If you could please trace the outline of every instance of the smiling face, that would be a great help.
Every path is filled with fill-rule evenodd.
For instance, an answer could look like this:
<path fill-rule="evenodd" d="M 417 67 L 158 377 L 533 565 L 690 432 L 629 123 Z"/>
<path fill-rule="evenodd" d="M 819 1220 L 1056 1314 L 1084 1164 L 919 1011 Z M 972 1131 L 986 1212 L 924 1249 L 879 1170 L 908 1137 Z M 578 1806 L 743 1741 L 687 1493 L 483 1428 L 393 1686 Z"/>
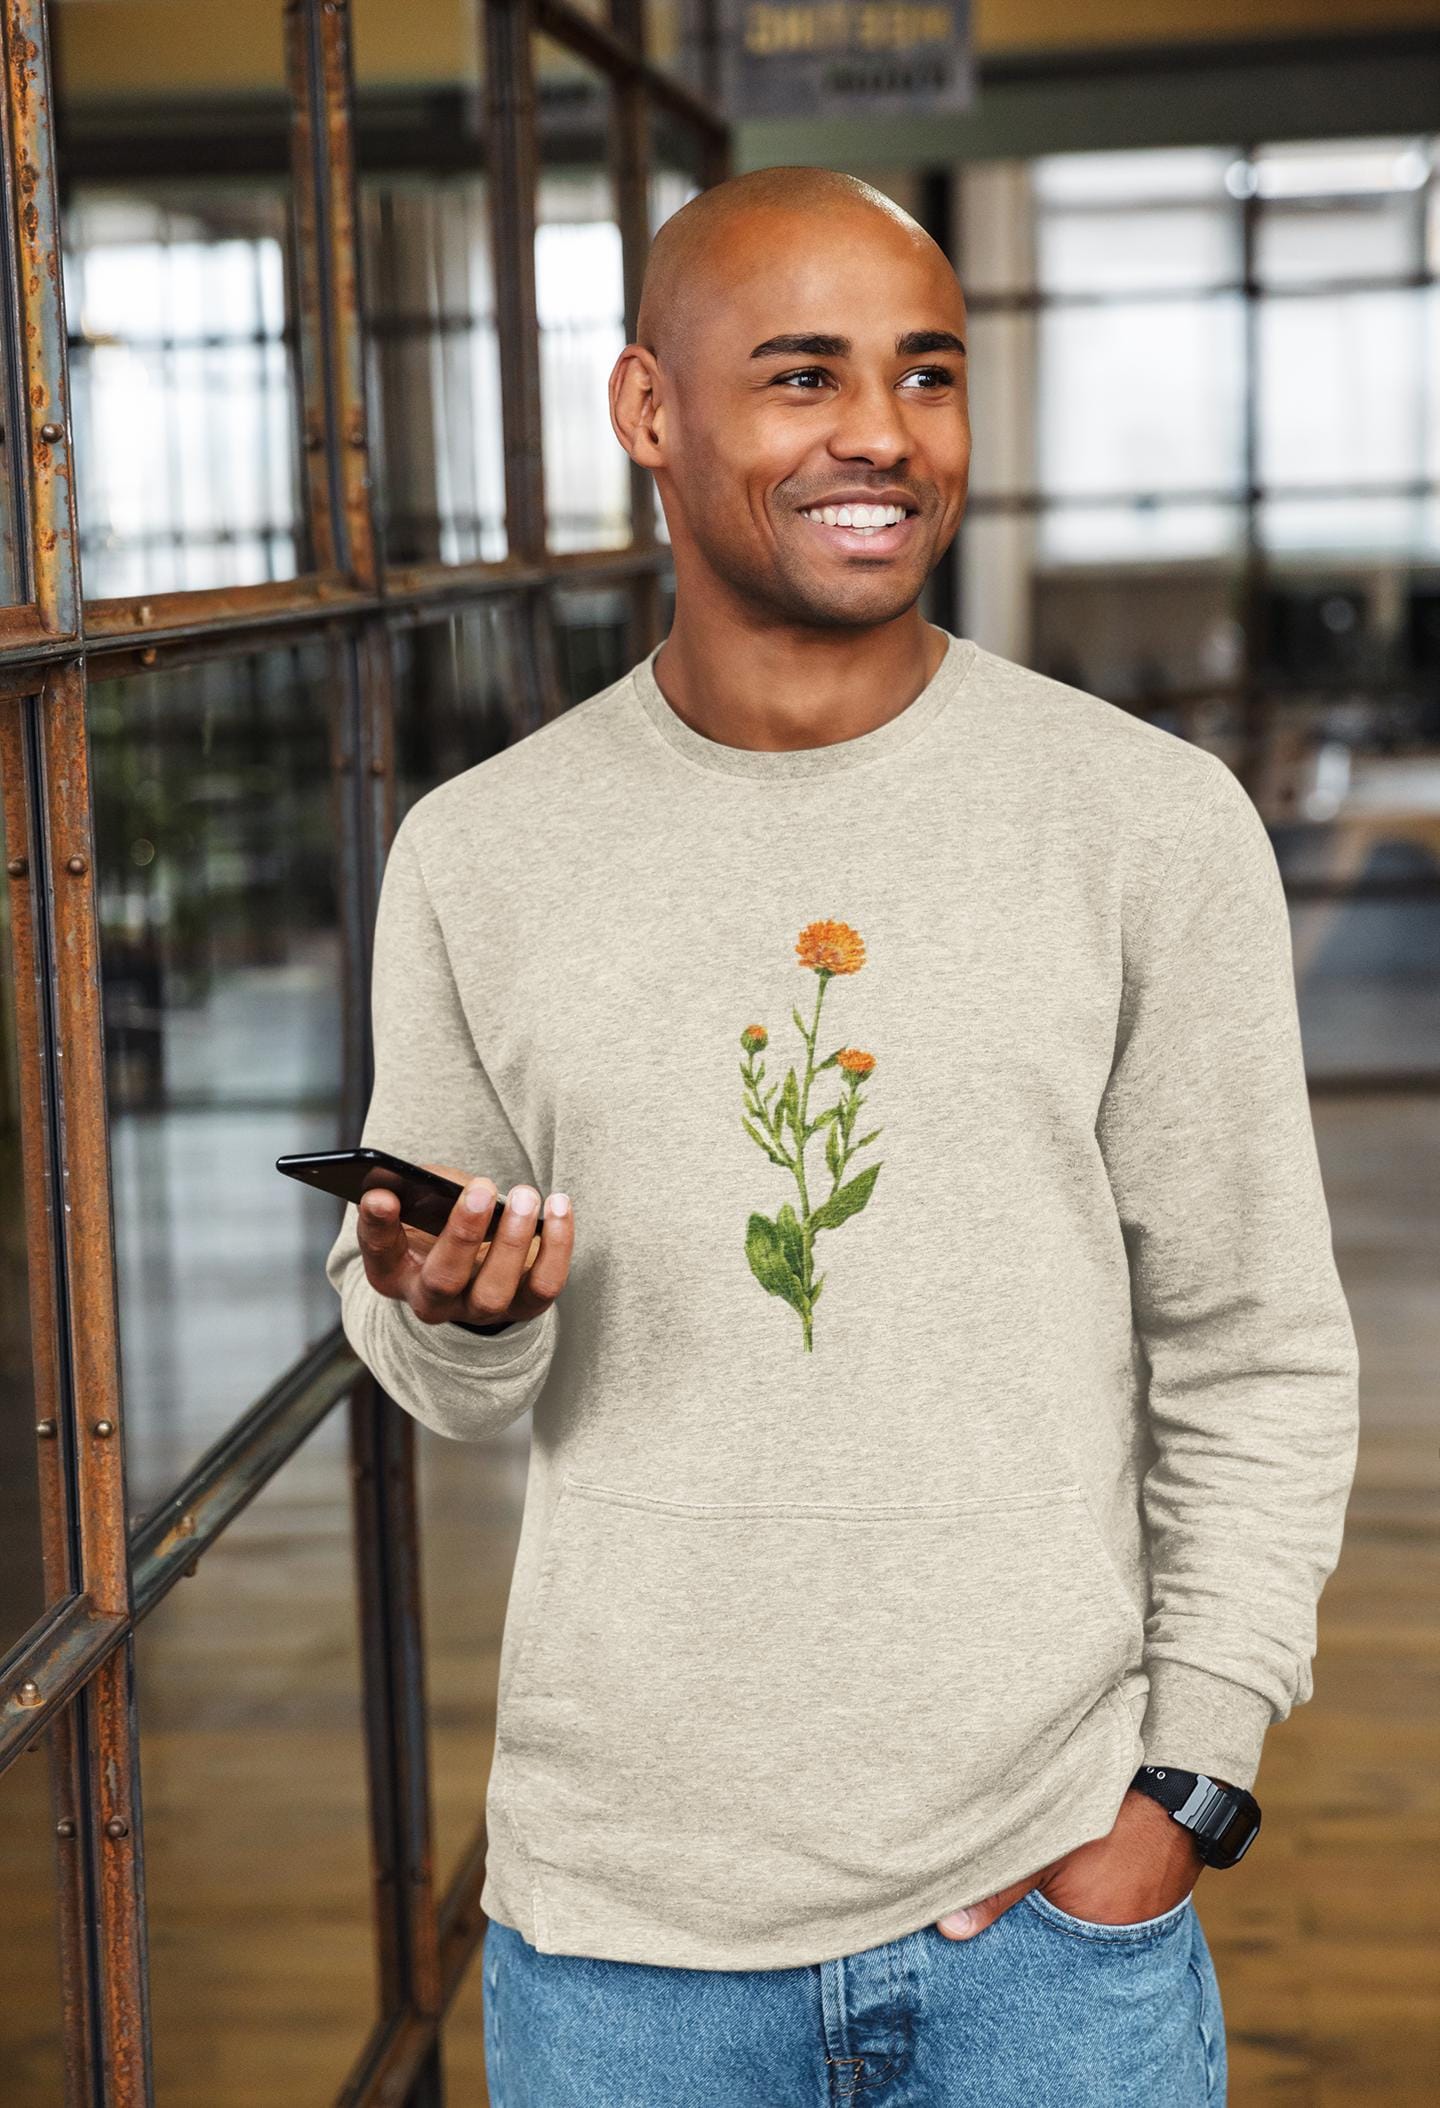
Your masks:
<path fill-rule="evenodd" d="M 723 213 L 665 286 L 652 356 L 629 346 L 611 379 L 618 430 L 633 454 L 654 469 L 675 556 L 677 591 L 720 589 L 764 619 L 824 627 L 861 627 L 888 621 L 910 609 L 957 529 L 965 503 L 970 449 L 965 373 L 965 310 L 953 268 L 923 230 L 896 209 L 825 191 L 793 204 L 772 197 Z M 636 412 L 626 436 L 625 407 Z"/>

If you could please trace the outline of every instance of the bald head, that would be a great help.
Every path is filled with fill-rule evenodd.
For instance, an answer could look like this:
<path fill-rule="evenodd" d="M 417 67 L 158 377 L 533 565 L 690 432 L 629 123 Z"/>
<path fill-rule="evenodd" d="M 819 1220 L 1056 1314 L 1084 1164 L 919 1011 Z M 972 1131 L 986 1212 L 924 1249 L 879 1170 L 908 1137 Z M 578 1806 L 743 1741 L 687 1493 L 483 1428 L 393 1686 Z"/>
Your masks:
<path fill-rule="evenodd" d="M 942 252 L 915 219 L 877 188 L 852 175 L 821 167 L 774 166 L 736 176 L 700 192 L 660 227 L 648 255 L 637 319 L 636 339 L 667 365 L 687 351 L 713 302 L 724 297 L 729 283 L 789 241 L 804 241 L 806 222 L 826 222 L 833 232 L 837 213 L 854 223 L 869 218 L 874 239 L 922 245 L 944 261 Z"/>
<path fill-rule="evenodd" d="M 701 192 L 660 228 L 650 252 L 634 340 L 622 349 L 609 381 L 612 427 L 633 459 L 654 472 L 675 564 L 677 604 L 742 606 L 809 631 L 883 623 L 910 608 L 955 529 L 964 501 L 969 454 L 963 297 L 949 258 L 909 214 L 867 182 L 827 168 L 777 167 L 747 173 Z M 880 515 L 855 522 L 847 508 L 853 503 Z"/>

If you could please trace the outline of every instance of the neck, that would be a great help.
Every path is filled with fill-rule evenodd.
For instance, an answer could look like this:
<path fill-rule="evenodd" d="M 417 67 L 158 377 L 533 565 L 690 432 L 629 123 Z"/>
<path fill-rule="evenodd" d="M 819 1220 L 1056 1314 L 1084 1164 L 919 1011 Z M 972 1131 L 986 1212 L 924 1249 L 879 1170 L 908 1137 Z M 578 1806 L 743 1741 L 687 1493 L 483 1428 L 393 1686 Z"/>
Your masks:
<path fill-rule="evenodd" d="M 653 664 L 654 677 L 669 706 L 698 733 L 727 746 L 777 752 L 817 747 L 862 736 L 900 714 L 932 680 L 946 652 L 946 634 L 925 621 L 915 606 L 888 622 L 862 629 L 749 628 L 727 623 L 717 636 L 714 624 L 687 617 L 679 598 L 672 627 Z"/>

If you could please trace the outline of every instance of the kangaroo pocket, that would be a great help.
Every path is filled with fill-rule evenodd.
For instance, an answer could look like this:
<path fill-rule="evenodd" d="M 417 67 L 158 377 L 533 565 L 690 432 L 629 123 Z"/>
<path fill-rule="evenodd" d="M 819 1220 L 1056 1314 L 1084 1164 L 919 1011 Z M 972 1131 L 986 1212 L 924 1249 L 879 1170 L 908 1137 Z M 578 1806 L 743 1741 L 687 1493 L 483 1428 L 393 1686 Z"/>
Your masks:
<path fill-rule="evenodd" d="M 1079 1485 L 904 1506 L 672 1501 L 566 1478 L 562 1484 L 497 1727 L 507 1811 L 526 1850 L 539 1898 L 594 1919 L 597 1911 L 651 1913 L 677 1925 L 775 1923 L 817 1898 L 832 1912 L 933 1882 L 951 1852 L 981 1845 L 1021 1798 L 1060 1781 L 1069 1747 L 1094 1771 L 1094 1732 L 1114 1738 L 1106 1695 L 1141 1653 L 1142 1619 L 1115 1570 Z"/>

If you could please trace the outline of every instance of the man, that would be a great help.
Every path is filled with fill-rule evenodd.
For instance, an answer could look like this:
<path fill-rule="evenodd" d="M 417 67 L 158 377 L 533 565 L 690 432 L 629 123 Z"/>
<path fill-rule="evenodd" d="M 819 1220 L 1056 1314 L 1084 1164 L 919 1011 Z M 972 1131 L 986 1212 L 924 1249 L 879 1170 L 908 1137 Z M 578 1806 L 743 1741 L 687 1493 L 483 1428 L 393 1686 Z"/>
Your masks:
<path fill-rule="evenodd" d="M 385 872 L 374 951 L 375 1085 L 363 1139 L 441 1167 L 467 1187 L 438 1239 L 400 1227 L 390 1195 L 350 1208 L 327 1265 L 354 1348 L 404 1409 L 450 1437 L 482 1440 L 534 1407 L 529 1486 L 502 1649 L 484 1888 L 487 2058 L 495 2108 L 783 2108 L 828 2100 L 1184 2108 L 1225 2098 L 1219 1987 L 1191 1896 L 1202 1866 L 1230 1864 L 1255 1832 L 1254 1779 L 1265 1729 L 1311 1695 L 1317 1596 L 1337 1558 L 1356 1445 L 1356 1344 L 1334 1263 L 1306 1096 L 1283 889 L 1260 815 L 1224 763 L 1187 742 L 927 624 L 917 599 L 960 522 L 969 466 L 964 303 L 949 262 L 906 213 L 848 176 L 791 167 L 743 175 L 692 200 L 655 239 L 636 330 L 610 380 L 613 429 L 656 480 L 673 544 L 677 606 L 669 637 L 615 685 L 418 801 L 399 828 Z"/>

